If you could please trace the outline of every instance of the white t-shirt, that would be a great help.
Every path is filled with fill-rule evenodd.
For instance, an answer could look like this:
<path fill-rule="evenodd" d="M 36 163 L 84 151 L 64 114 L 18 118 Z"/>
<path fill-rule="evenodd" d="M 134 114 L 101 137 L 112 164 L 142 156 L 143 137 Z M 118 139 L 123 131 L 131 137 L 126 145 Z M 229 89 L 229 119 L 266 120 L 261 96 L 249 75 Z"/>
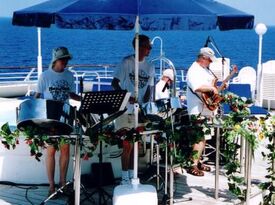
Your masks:
<path fill-rule="evenodd" d="M 155 100 L 164 99 L 170 98 L 170 92 L 168 88 L 167 87 L 163 93 L 162 91 L 166 83 L 165 81 L 161 79 L 156 85 L 155 88 Z"/>
<path fill-rule="evenodd" d="M 187 87 L 188 85 L 187 92 L 187 106 L 188 114 L 191 115 L 197 115 L 201 113 L 203 115 L 212 115 L 213 113 L 214 112 L 210 111 L 198 97 L 190 91 L 189 86 L 195 93 L 195 90 L 204 85 L 211 86 L 213 82 L 214 78 L 213 74 L 207 69 L 202 67 L 196 62 L 194 62 L 189 69 L 187 73 Z M 201 92 L 197 92 L 198 95 L 201 96 Z"/>
<path fill-rule="evenodd" d="M 135 72 L 135 59 L 133 55 L 124 58 L 121 63 L 117 66 L 116 70 L 114 73 L 113 77 L 114 77 L 120 80 L 120 87 L 125 90 L 126 90 L 132 94 L 130 95 L 134 96 Z M 138 103 L 141 104 L 143 103 L 143 98 L 147 89 L 148 86 L 154 86 L 154 83 L 155 69 L 154 65 L 145 60 L 141 62 L 139 62 L 139 76 L 138 97 Z"/>
<path fill-rule="evenodd" d="M 68 102 L 69 98 L 69 93 L 74 92 L 75 92 L 74 78 L 73 73 L 66 69 L 61 73 L 56 72 L 51 68 L 49 68 L 49 69 L 43 72 L 40 76 L 38 81 L 37 92 L 42 94 L 44 99 L 48 99 L 61 101 L 64 102 Z"/>

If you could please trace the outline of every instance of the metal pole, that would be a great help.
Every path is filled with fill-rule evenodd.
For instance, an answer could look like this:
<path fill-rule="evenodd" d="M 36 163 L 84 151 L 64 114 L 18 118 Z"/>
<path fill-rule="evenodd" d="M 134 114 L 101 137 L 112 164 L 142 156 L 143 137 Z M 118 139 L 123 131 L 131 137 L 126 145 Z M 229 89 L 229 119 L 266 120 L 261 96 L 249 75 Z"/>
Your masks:
<path fill-rule="evenodd" d="M 263 35 L 266 33 L 267 29 L 266 25 L 262 23 L 258 23 L 255 28 L 255 32 L 259 35 L 259 50 L 258 57 L 257 74 L 257 88 L 256 97 L 258 105 L 262 106 L 261 92 L 260 87 L 261 89 L 260 83 L 261 85 L 262 66 L 262 43 Z"/>
<path fill-rule="evenodd" d="M 257 99 L 258 105 L 262 106 L 260 90 L 261 86 L 260 87 L 261 81 L 262 65 L 262 43 L 263 35 L 259 35 L 259 50 L 258 57 L 257 74 Z"/>
<path fill-rule="evenodd" d="M 136 30 L 135 37 L 135 85 L 134 94 L 137 101 L 138 98 L 138 87 L 139 63 L 139 16 L 136 17 L 135 30 Z M 134 178 L 132 179 L 132 183 L 134 186 L 134 188 L 137 188 L 138 183 L 139 185 L 138 172 L 138 142 L 135 142 L 134 145 Z M 138 103 L 135 103 L 134 106 L 135 125 L 135 128 L 139 127 L 138 126 L 138 111 L 139 107 Z"/>
<path fill-rule="evenodd" d="M 79 139 L 80 141 L 78 134 L 76 135 L 75 154 L 75 169 L 74 182 L 75 198 L 75 205 L 79 205 L 80 203 L 80 175 L 81 171 L 80 164 L 80 144 Z"/>
<path fill-rule="evenodd" d="M 240 137 L 240 174 L 243 174 L 244 172 L 244 148 L 245 144 L 244 139 L 242 136 L 238 136 Z"/>
<path fill-rule="evenodd" d="M 168 192 L 167 193 L 168 185 L 168 144 L 169 146 L 167 139 L 168 141 L 167 136 L 165 132 L 166 141 L 165 148 L 165 196 L 167 196 Z"/>
<path fill-rule="evenodd" d="M 219 127 L 220 125 L 217 126 L 216 143 L 216 159 L 215 164 L 216 162 L 215 167 L 215 198 L 216 200 L 220 197 L 218 195 L 219 189 L 219 163 L 220 147 L 220 127 Z"/>
<path fill-rule="evenodd" d="M 160 188 L 159 178 L 160 174 L 159 165 L 159 146 L 157 143 L 156 147 L 157 161 L 157 190 L 161 189 Z"/>
<path fill-rule="evenodd" d="M 170 189 L 169 193 L 170 193 L 169 201 L 169 205 L 173 205 L 174 195 L 173 196 L 174 186 L 173 188 L 174 181 L 173 166 L 173 158 L 172 149 L 173 149 L 171 145 L 171 140 L 168 141 L 170 141 L 169 143 L 170 145 L 168 146 L 171 146 L 170 151 L 170 169 L 169 174 L 170 178 L 169 182 L 170 180 Z"/>
<path fill-rule="evenodd" d="M 247 139 L 245 139 L 245 163 L 244 178 L 246 179 L 246 183 L 248 183 L 247 180 L 248 172 L 247 174 L 248 170 L 248 165 L 249 161 L 248 163 L 249 148 L 249 144 Z"/>
<path fill-rule="evenodd" d="M 251 172 L 252 156 L 251 158 L 252 153 L 252 149 L 249 143 L 247 143 L 247 150 L 248 154 L 247 159 L 247 171 L 246 180 L 247 184 L 246 197 L 246 205 L 249 205 L 250 203 L 250 199 L 251 183 Z"/>
<path fill-rule="evenodd" d="M 134 188 L 137 188 L 138 183 L 139 185 L 138 172 L 138 142 L 135 142 L 134 145 L 134 178 L 132 179 L 132 183 Z M 138 112 L 139 106 L 136 102 L 134 106 L 135 118 L 135 127 L 139 126 L 138 125 Z"/>
<path fill-rule="evenodd" d="M 41 47 L 41 28 L 39 27 L 37 28 L 38 42 L 38 49 L 37 64 L 37 70 L 38 78 L 42 72 L 42 62 Z"/>

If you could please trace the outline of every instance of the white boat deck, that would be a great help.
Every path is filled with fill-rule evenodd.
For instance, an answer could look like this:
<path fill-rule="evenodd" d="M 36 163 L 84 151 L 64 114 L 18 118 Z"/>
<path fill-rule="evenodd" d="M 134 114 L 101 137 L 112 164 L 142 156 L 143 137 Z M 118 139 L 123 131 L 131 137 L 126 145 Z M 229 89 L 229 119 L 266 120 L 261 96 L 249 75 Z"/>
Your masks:
<path fill-rule="evenodd" d="M 35 189 L 29 189 L 26 193 L 26 188 L 31 186 L 25 186 L 25 189 L 19 188 L 18 186 L 8 185 L 4 185 L 3 181 L 13 181 L 19 183 L 46 183 L 47 179 L 45 171 L 45 165 L 43 159 L 41 162 L 37 162 L 29 156 L 29 152 L 20 144 L 25 144 L 21 142 L 20 143 L 19 149 L 8 151 L 2 147 L 0 150 L 0 156 L 6 160 L 0 160 L 0 205 L 6 205 L 4 204 L 15 205 L 40 204 L 47 196 L 48 190 L 48 186 L 43 186 L 35 185 Z M 236 197 L 229 192 L 227 184 L 227 179 L 224 175 L 224 172 L 221 168 L 219 186 L 219 198 L 217 201 L 214 197 L 215 185 L 215 171 L 213 165 L 212 172 L 206 173 L 204 177 L 196 177 L 186 173 L 180 169 L 176 170 L 178 173 L 175 177 L 174 189 L 175 191 L 174 198 L 179 199 L 192 197 L 192 201 L 176 203 L 174 204 L 192 204 L 197 205 L 219 204 L 223 205 L 235 204 L 239 204 L 240 202 Z M 251 205 L 258 205 L 262 199 L 262 194 L 256 185 L 265 180 L 267 162 L 263 160 L 261 154 L 267 142 L 263 141 L 259 149 L 257 149 L 252 166 L 252 173 L 251 177 L 253 183 L 251 196 L 256 196 L 251 199 Z M 22 100 L 6 99 L 0 99 L 1 103 L 5 109 L 1 109 L 0 122 L 4 122 L 9 121 L 13 127 L 16 125 L 15 108 L 19 105 Z M 113 166 L 115 177 L 118 177 L 120 162 L 119 158 L 114 159 L 108 159 L 113 161 Z M 91 161 L 82 161 L 82 174 L 90 172 L 90 165 Z M 67 204 L 67 198 L 64 197 L 57 200 L 51 200 L 45 204 Z M 106 189 L 111 195 L 115 185 L 106 187 Z M 163 190 L 158 193 L 158 197 L 161 205 L 161 200 L 164 194 Z M 70 166 L 68 176 L 69 180 L 72 176 L 72 166 Z M 92 204 L 90 200 L 81 204 Z M 95 157 L 94 161 L 98 161 L 97 157 Z M 113 204 L 110 200 L 108 204 Z M 95 204 L 98 204 L 96 198 Z M 93 189 L 88 190 L 93 192 Z"/>
<path fill-rule="evenodd" d="M 173 204 L 186 205 L 200 205 L 219 204 L 223 205 L 236 204 L 240 204 L 240 201 L 234 195 L 229 192 L 227 184 L 227 179 L 224 175 L 224 170 L 221 168 L 219 180 L 219 198 L 217 201 L 214 197 L 215 187 L 215 173 L 214 166 L 211 166 L 212 172 L 206 173 L 204 177 L 196 177 L 186 173 L 185 171 L 179 168 L 176 169 L 174 188 L 174 199 L 177 200 L 187 199 L 191 197 L 192 201 L 176 202 Z M 33 186 L 23 186 L 4 185 L 0 185 L 0 205 L 19 205 L 40 204 L 47 196 L 48 190 L 48 186 L 41 186 L 37 185 Z M 256 205 L 260 203 L 262 199 L 262 191 L 256 186 L 265 180 L 266 170 L 267 165 L 266 161 L 262 160 L 261 153 L 264 149 L 265 142 L 262 142 L 259 149 L 255 152 L 255 156 L 252 167 L 252 190 L 250 204 L 252 205 Z M 62 197 L 56 200 L 51 200 L 45 204 L 67 204 L 68 197 Z M 105 189 L 108 193 L 112 194 L 115 185 L 105 187 Z M 164 194 L 164 190 L 162 190 L 158 193 L 159 203 L 160 205 Z M 92 204 L 91 200 L 81 203 L 82 205 Z M 95 195 L 94 199 L 96 205 L 98 200 Z M 94 189 L 89 189 L 90 193 Z M 108 204 L 112 204 L 111 199 Z M 83 199 L 84 195 L 80 197 Z"/>

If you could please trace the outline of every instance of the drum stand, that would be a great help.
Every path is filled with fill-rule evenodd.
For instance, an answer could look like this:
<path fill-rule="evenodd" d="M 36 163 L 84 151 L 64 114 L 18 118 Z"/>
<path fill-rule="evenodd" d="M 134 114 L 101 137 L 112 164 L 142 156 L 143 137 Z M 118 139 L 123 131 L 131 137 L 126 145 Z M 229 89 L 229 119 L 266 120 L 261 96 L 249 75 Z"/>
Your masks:
<path fill-rule="evenodd" d="M 173 154 L 170 154 L 170 158 L 169 181 L 169 197 L 168 194 L 168 169 L 168 145 L 170 148 L 170 152 L 173 152 L 173 147 L 175 147 L 175 145 L 169 146 L 173 143 L 170 136 L 166 136 L 165 156 L 165 193 L 162 200 L 162 204 L 165 205 L 169 202 L 169 205 L 173 205 L 174 203 L 178 203 L 190 201 L 193 199 L 191 197 L 187 198 L 174 199 L 174 178 L 173 167 L 174 169 L 173 160 Z M 171 99 L 170 106 L 171 104 L 170 108 L 167 108 L 167 116 L 170 116 L 171 125 L 172 133 L 174 133 L 174 116 L 172 115 L 173 111 L 172 109 L 175 108 L 173 109 L 181 108 L 177 102 L 172 102 L 172 100 Z"/>
<path fill-rule="evenodd" d="M 95 203 L 94 199 L 90 200 L 91 196 L 88 195 L 88 192 L 84 186 L 85 185 L 82 185 L 80 181 L 81 173 L 80 153 L 80 152 L 82 148 L 83 140 L 81 126 L 79 123 L 76 127 L 75 141 L 74 152 L 74 173 L 73 180 L 69 181 L 63 186 L 56 190 L 55 192 L 42 202 L 41 201 L 40 205 L 43 205 L 53 197 L 58 194 L 60 193 L 64 193 L 64 191 L 63 190 L 71 184 L 73 184 L 74 188 L 74 197 L 69 196 L 68 204 L 71 205 L 79 205 L 80 203 L 80 188 L 84 190 L 84 193 L 86 197 L 85 199 L 89 199 L 92 204 L 96 204 Z"/>
<path fill-rule="evenodd" d="M 160 173 L 160 169 L 159 158 L 160 154 L 159 152 L 160 148 L 159 147 L 159 143 L 157 142 L 156 146 L 155 144 L 156 150 L 156 156 L 157 154 L 156 163 L 156 171 L 155 171 L 151 174 L 154 174 L 145 181 L 148 182 L 156 178 L 156 186 L 157 191 L 159 191 L 163 188 L 164 182 L 164 180 Z M 149 131 L 144 131 L 139 134 L 144 135 L 150 135 L 150 166 L 148 169 L 150 170 L 154 165 L 153 166 L 154 146 L 154 136 L 157 134 L 162 134 L 162 131 L 158 130 L 153 130 Z M 161 179 L 161 184 L 160 182 Z"/>

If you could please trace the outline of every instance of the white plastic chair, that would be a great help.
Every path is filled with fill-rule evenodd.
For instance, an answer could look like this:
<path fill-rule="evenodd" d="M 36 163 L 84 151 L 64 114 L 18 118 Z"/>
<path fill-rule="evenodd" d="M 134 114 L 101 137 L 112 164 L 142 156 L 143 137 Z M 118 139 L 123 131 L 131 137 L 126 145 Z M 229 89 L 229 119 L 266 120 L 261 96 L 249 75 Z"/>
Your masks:
<path fill-rule="evenodd" d="M 239 72 L 238 76 L 234 78 L 233 79 L 233 83 L 246 84 L 250 84 L 251 92 L 252 99 L 254 99 L 255 95 L 256 85 L 256 71 L 253 67 L 247 66 L 245 67 L 243 67 Z"/>
<path fill-rule="evenodd" d="M 271 60 L 263 64 L 262 69 L 262 73 L 260 91 L 260 101 L 262 104 L 264 106 L 268 108 L 269 111 L 271 107 L 272 108 L 275 108 L 275 60 Z M 264 101 L 267 101 L 267 106 L 265 105 Z"/>
<path fill-rule="evenodd" d="M 218 80 L 218 81 L 222 81 L 229 75 L 230 71 L 230 60 L 229 58 L 225 58 L 224 66 L 223 68 L 222 62 L 222 58 L 217 58 L 217 61 L 211 63 L 209 67 L 212 72 L 217 76 Z"/>

